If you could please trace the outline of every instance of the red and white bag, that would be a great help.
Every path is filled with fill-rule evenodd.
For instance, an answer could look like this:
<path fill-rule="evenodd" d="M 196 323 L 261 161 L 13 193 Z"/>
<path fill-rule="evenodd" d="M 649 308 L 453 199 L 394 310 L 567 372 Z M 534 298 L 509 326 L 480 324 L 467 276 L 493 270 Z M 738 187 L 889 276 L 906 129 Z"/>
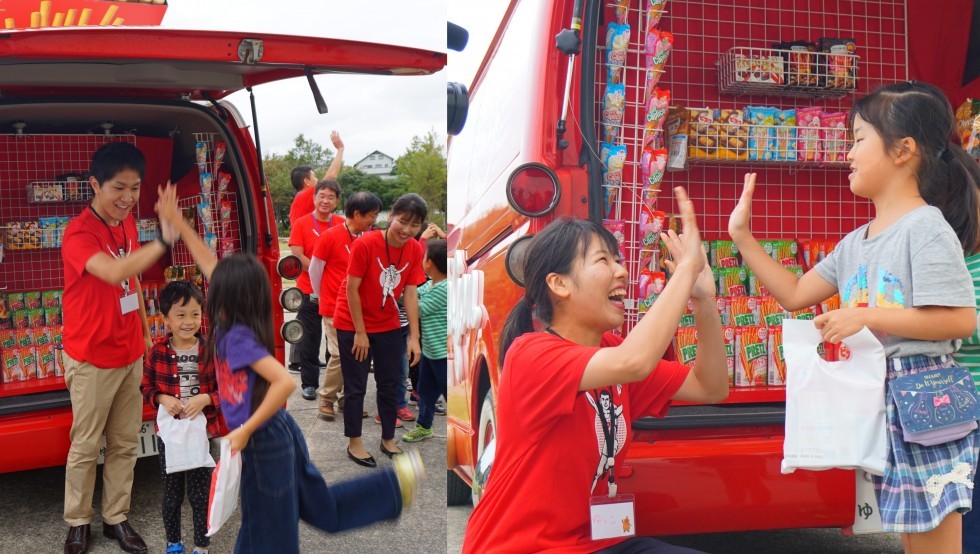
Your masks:
<path fill-rule="evenodd" d="M 242 464 L 240 452 L 232 452 L 230 442 L 226 437 L 220 440 L 221 448 L 220 457 L 216 467 L 212 474 L 212 479 L 209 497 L 208 512 L 208 537 L 213 536 L 230 517 L 238 506 Z"/>

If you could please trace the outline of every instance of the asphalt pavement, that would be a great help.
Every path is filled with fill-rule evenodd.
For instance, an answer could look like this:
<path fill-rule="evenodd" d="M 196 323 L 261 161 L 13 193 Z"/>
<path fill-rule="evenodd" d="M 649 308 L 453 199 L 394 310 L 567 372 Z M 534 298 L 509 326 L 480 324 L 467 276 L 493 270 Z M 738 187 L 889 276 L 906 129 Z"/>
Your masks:
<path fill-rule="evenodd" d="M 446 547 L 446 444 L 445 419 L 437 416 L 434 438 L 413 445 L 404 444 L 403 448 L 419 448 L 428 474 L 419 501 L 398 519 L 342 533 L 328 534 L 300 523 L 301 551 L 311 553 L 338 552 L 395 553 L 440 552 Z M 68 528 L 63 519 L 64 467 L 0 474 L 0 553 L 30 552 L 61 553 Z M 287 407 L 307 438 L 311 459 L 329 483 L 355 477 L 374 470 L 356 465 L 347 458 L 342 416 L 331 422 L 320 419 L 315 401 L 305 401 L 298 386 Z M 164 553 L 166 544 L 161 513 L 162 492 L 158 457 L 140 458 L 136 465 L 130 521 L 147 543 L 151 553 Z M 379 450 L 381 426 L 374 423 L 376 407 L 374 380 L 370 379 L 364 407 L 372 416 L 363 422 L 363 441 L 382 467 L 392 463 Z M 117 543 L 102 536 L 99 505 L 101 497 L 101 465 L 94 498 L 96 514 L 89 553 L 122 553 Z M 240 512 L 236 511 L 231 520 L 213 537 L 210 552 L 217 554 L 232 552 L 240 521 Z M 190 508 L 185 502 L 182 523 L 185 544 L 192 547 L 193 529 Z M 405 431 L 397 428 L 396 437 L 400 438 Z"/>

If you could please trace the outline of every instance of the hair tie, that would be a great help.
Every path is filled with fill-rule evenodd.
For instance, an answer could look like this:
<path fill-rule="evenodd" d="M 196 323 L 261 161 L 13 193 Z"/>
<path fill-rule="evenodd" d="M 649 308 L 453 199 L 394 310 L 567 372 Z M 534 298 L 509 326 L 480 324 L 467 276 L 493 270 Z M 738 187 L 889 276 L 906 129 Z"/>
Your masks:
<path fill-rule="evenodd" d="M 946 146 L 942 151 L 939 156 L 942 161 L 948 162 L 953 159 L 953 152 Z"/>

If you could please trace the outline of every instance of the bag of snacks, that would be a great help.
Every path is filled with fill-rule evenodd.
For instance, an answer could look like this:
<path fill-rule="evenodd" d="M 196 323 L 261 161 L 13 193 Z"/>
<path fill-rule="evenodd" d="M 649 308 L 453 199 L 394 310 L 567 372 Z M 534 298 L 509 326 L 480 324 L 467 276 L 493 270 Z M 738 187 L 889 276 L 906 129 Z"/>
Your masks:
<path fill-rule="evenodd" d="M 763 107 L 748 107 L 743 110 L 744 120 L 749 123 L 748 135 L 748 159 L 764 161 L 773 159 L 777 150 L 775 142 L 775 118 L 777 110 L 773 108 Z"/>
<path fill-rule="evenodd" d="M 795 108 L 788 110 L 775 110 L 775 126 L 774 130 L 775 150 L 775 159 L 782 161 L 797 161 L 797 147 L 796 112 Z"/>
<path fill-rule="evenodd" d="M 818 107 L 797 108 L 797 128 L 798 140 L 797 144 L 798 160 L 801 161 L 818 162 L 823 161 L 823 153 L 820 134 L 822 108 Z"/>
<path fill-rule="evenodd" d="M 657 149 L 665 147 L 665 143 L 662 134 L 663 128 L 670 104 L 671 94 L 669 90 L 664 90 L 657 88 L 652 91 L 646 106 L 645 121 L 644 125 L 643 144 L 644 149 L 648 147 Z"/>
<path fill-rule="evenodd" d="M 717 158 L 720 135 L 720 130 L 714 118 L 714 110 L 709 108 L 690 109 L 689 122 L 690 136 L 688 156 L 694 158 Z"/>
<path fill-rule="evenodd" d="M 820 51 L 828 55 L 824 57 L 826 61 L 826 68 L 824 72 L 826 79 L 824 85 L 828 88 L 851 90 L 856 89 L 857 73 L 856 58 L 855 54 L 856 50 L 855 39 L 851 38 L 819 38 L 818 47 Z"/>
<path fill-rule="evenodd" d="M 603 142 L 612 144 L 617 142 L 620 129 L 622 125 L 625 108 L 626 96 L 625 84 L 621 83 L 607 83 L 603 97 L 601 121 L 604 131 L 603 138 Z"/>
<path fill-rule="evenodd" d="M 664 272 L 642 269 L 638 281 L 638 312 L 643 313 L 647 312 L 662 292 L 666 284 L 666 276 Z"/>
<path fill-rule="evenodd" d="M 667 150 L 661 149 L 644 148 L 640 163 L 641 177 L 641 196 L 644 206 L 653 209 L 659 196 L 661 183 L 667 163 Z"/>
<path fill-rule="evenodd" d="M 645 44 L 646 62 L 646 76 L 644 102 L 648 100 L 658 83 L 661 76 L 664 72 L 664 67 L 671 52 L 675 37 L 669 32 L 653 28 L 648 28 Z"/>
<path fill-rule="evenodd" d="M 631 30 L 628 24 L 622 24 L 611 22 L 607 25 L 606 42 L 606 51 L 607 83 L 619 84 L 623 82 L 623 70 L 625 65 L 628 45 L 630 40 Z"/>
<path fill-rule="evenodd" d="M 718 124 L 719 130 L 719 144 L 720 148 L 718 157 L 722 159 L 732 159 L 743 160 L 748 158 L 749 131 L 742 110 L 722 109 L 715 111 L 715 120 Z"/>
<path fill-rule="evenodd" d="M 821 138 L 823 146 L 824 158 L 826 162 L 844 162 L 846 158 L 848 147 L 847 114 L 843 112 L 823 112 L 821 115 Z"/>
<path fill-rule="evenodd" d="M 622 220 L 615 220 L 603 219 L 603 227 L 609 231 L 613 235 L 617 242 L 620 258 L 625 260 L 625 230 L 626 222 Z"/>

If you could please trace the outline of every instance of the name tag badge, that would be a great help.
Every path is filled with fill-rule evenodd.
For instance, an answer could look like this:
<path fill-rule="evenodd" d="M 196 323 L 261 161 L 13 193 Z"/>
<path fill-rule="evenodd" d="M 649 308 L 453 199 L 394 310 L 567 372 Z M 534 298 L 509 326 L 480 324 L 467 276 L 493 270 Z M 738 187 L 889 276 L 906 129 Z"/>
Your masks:
<path fill-rule="evenodd" d="M 604 496 L 594 496 L 590 498 L 590 510 L 591 536 L 592 540 L 596 540 L 621 537 L 631 537 L 635 535 L 634 494 L 621 494 L 612 497 Z"/>
<path fill-rule="evenodd" d="M 139 309 L 138 294 L 136 292 L 120 297 L 121 313 L 124 315 Z"/>

